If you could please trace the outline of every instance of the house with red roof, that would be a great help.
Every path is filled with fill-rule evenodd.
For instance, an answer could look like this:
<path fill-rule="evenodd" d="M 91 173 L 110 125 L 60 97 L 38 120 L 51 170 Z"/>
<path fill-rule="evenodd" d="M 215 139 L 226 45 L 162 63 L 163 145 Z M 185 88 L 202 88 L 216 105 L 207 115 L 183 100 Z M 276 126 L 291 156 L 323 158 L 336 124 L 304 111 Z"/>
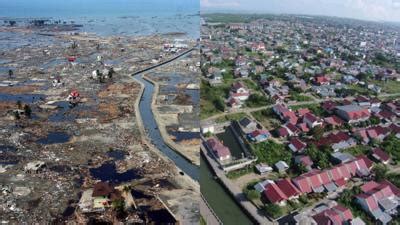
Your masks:
<path fill-rule="evenodd" d="M 341 132 L 331 133 L 323 137 L 319 140 L 317 140 L 313 143 L 318 147 L 326 146 L 330 146 L 335 152 L 340 150 L 343 149 L 349 148 L 354 146 L 358 144 L 357 143 L 356 140 L 347 134 L 347 133 L 340 131 Z"/>
<path fill-rule="evenodd" d="M 297 114 L 299 117 L 303 117 L 306 113 L 311 113 L 311 111 L 307 108 L 302 108 L 297 110 Z"/>
<path fill-rule="evenodd" d="M 383 110 L 382 110 L 378 112 L 374 113 L 374 116 L 381 120 L 381 121 L 383 120 L 387 122 L 392 122 L 396 121 L 397 117 L 394 113 L 385 109 Z"/>
<path fill-rule="evenodd" d="M 365 121 L 369 119 L 371 115 L 368 109 L 360 107 L 360 106 L 352 104 L 349 105 L 339 106 L 336 107 L 336 111 L 335 111 L 338 116 L 344 120 L 349 123 L 355 123 Z"/>
<path fill-rule="evenodd" d="M 303 119 L 303 123 L 306 123 L 309 128 L 311 129 L 317 126 L 321 126 L 322 124 L 322 120 L 313 114 L 311 113 L 306 113 L 305 115 L 304 113 Z"/>
<path fill-rule="evenodd" d="M 343 206 L 339 204 L 331 208 L 329 208 L 313 216 L 312 217 L 316 224 L 321 225 L 335 225 L 352 224 L 350 223 L 353 219 L 353 216 L 350 210 L 351 209 L 346 208 Z"/>
<path fill-rule="evenodd" d="M 265 44 L 262 42 L 256 42 L 258 43 L 253 43 L 251 47 L 251 48 L 253 52 L 258 51 L 264 51 L 265 49 Z"/>
<path fill-rule="evenodd" d="M 367 144 L 372 140 L 383 141 L 391 132 L 390 128 L 386 127 L 379 126 L 376 126 L 372 127 L 359 129 L 353 132 L 355 136 L 357 136 L 361 138 L 363 143 L 366 144 Z"/>
<path fill-rule="evenodd" d="M 338 104 L 332 101 L 329 100 L 324 102 L 321 105 L 321 106 L 325 111 L 329 113 L 333 113 L 333 112 L 335 109 L 337 105 Z"/>
<path fill-rule="evenodd" d="M 273 107 L 273 111 L 278 115 L 280 119 L 286 122 L 289 122 L 293 124 L 297 124 L 297 121 L 298 119 L 295 113 L 286 107 L 285 105 L 281 104 L 277 104 Z"/>
<path fill-rule="evenodd" d="M 299 135 L 301 131 L 300 130 L 297 126 L 291 123 L 287 123 L 282 127 L 285 127 L 287 130 L 289 134 L 289 136 L 295 136 Z"/>
<path fill-rule="evenodd" d="M 218 139 L 213 137 L 214 138 L 211 138 L 206 141 L 207 147 L 211 150 L 214 155 L 218 160 L 223 161 L 227 160 L 231 158 L 231 154 L 229 148 L 223 145 Z"/>
<path fill-rule="evenodd" d="M 310 131 L 310 130 L 307 125 L 306 123 L 298 123 L 297 126 L 301 131 L 301 132 L 306 133 Z"/>
<path fill-rule="evenodd" d="M 300 155 L 296 156 L 294 160 L 295 160 L 295 163 L 303 165 L 307 170 L 307 171 L 311 171 L 312 169 L 313 164 L 314 164 L 310 157 L 306 155 Z"/>
<path fill-rule="evenodd" d="M 374 148 L 371 153 L 372 157 L 376 160 L 384 164 L 388 164 L 390 160 L 390 158 L 389 154 L 388 154 L 380 148 Z"/>
<path fill-rule="evenodd" d="M 361 186 L 362 193 L 355 196 L 356 200 L 363 210 L 370 214 L 375 220 L 383 224 L 389 223 L 392 219 L 392 215 L 396 215 L 398 212 L 397 208 L 400 206 L 400 189 L 385 179 L 384 181 L 378 183 L 374 181 L 371 181 Z"/>
<path fill-rule="evenodd" d="M 292 181 L 296 186 L 302 193 L 320 192 L 327 191 L 334 191 L 339 187 L 344 185 L 343 182 L 355 176 L 363 175 L 367 172 L 369 173 L 373 163 L 365 156 L 360 156 L 355 159 L 349 162 L 337 165 L 329 169 L 323 171 L 315 169 L 309 172 L 292 179 Z"/>
<path fill-rule="evenodd" d="M 258 129 L 255 130 L 247 135 L 248 137 L 251 141 L 259 143 L 260 142 L 266 141 L 271 135 L 268 130 Z"/>
<path fill-rule="evenodd" d="M 233 84 L 232 85 L 230 93 L 230 98 L 232 98 L 236 99 L 240 101 L 244 101 L 248 99 L 250 95 L 250 91 L 247 88 L 243 83 L 239 81 Z"/>
<path fill-rule="evenodd" d="M 329 85 L 330 83 L 330 79 L 327 77 L 323 75 L 319 75 L 319 76 L 314 77 L 314 82 L 315 84 L 320 86 L 325 85 Z"/>
<path fill-rule="evenodd" d="M 287 179 L 282 179 L 275 182 L 269 182 L 265 185 L 264 194 L 265 198 L 270 202 L 275 204 L 284 205 L 285 205 L 287 200 L 290 200 L 298 198 L 301 194 L 301 192 L 296 188 L 298 187 L 294 186 L 290 179 L 286 178 Z"/>
<path fill-rule="evenodd" d="M 307 145 L 298 138 L 292 138 L 289 142 L 289 143 L 288 147 L 295 153 L 302 152 L 304 151 Z"/>
<path fill-rule="evenodd" d="M 332 115 L 332 116 L 324 118 L 324 121 L 325 123 L 330 125 L 335 128 L 335 127 L 339 127 L 343 125 L 344 123 L 344 121 L 335 115 Z"/>

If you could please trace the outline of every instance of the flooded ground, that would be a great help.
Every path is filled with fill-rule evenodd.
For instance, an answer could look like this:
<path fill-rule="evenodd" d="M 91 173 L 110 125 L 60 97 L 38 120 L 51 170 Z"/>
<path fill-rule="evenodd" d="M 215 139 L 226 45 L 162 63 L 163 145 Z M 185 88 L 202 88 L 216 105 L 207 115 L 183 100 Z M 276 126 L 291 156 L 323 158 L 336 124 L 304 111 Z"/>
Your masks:
<path fill-rule="evenodd" d="M 135 182 L 144 177 L 151 179 L 166 180 L 175 177 L 177 173 L 172 163 L 163 159 L 142 142 L 140 132 L 136 123 L 134 104 L 141 87 L 129 75 L 135 71 L 151 65 L 154 57 L 161 54 L 167 58 L 171 55 L 161 51 L 163 44 L 170 40 L 159 37 L 150 37 L 102 38 L 95 36 L 87 36 L 63 34 L 58 33 L 54 36 L 42 36 L 16 27 L 14 33 L 7 36 L 0 36 L 0 45 L 5 44 L 8 39 L 15 38 L 15 42 L 0 50 L 1 61 L 0 90 L 0 186 L 8 184 L 12 190 L 21 188 L 32 194 L 20 195 L 12 192 L 0 193 L 0 210 L 4 220 L 14 224 L 23 221 L 27 223 L 76 222 L 77 218 L 84 224 L 93 217 L 86 217 L 77 205 L 82 191 L 92 187 L 98 181 L 108 181 L 112 183 L 126 183 Z M 166 202 L 172 198 L 168 191 L 185 190 L 180 184 L 176 186 L 161 182 L 157 184 L 149 183 L 142 184 L 145 189 L 153 189 L 154 193 L 164 193 Z M 103 80 L 92 77 L 93 71 L 98 70 L 103 71 L 113 65 L 115 73 L 112 77 Z M 80 93 L 80 103 L 73 105 L 66 101 L 69 94 L 74 90 Z M 106 214 L 102 221 L 112 221 L 112 214 Z M 32 171 L 30 163 L 44 165 Z M 69 56 L 76 56 L 75 63 L 68 60 Z M 60 85 L 52 85 L 56 78 L 60 80 Z M 187 190 L 187 196 L 193 195 L 194 190 Z M 14 28 L 0 27 L 8 32 Z M 158 208 L 150 211 L 162 209 L 162 205 L 157 203 Z M 7 74 L 9 69 L 13 71 L 12 75 Z M 196 219 L 193 211 L 190 218 Z M 36 43 L 36 39 L 40 39 L 44 42 Z M 182 209 L 176 208 L 176 214 Z M 29 111 L 30 116 L 25 115 Z"/>

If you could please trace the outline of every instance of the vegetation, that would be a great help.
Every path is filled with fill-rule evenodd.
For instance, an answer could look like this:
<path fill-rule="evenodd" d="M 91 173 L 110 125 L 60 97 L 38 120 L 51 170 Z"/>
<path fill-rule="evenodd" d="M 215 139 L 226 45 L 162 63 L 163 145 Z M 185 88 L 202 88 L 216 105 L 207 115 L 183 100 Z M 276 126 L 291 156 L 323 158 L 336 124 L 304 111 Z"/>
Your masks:
<path fill-rule="evenodd" d="M 277 118 L 275 114 L 273 113 L 272 109 L 263 109 L 265 110 L 256 111 L 251 113 L 254 118 L 263 125 L 266 129 L 271 130 L 278 128 L 281 124 L 281 123 Z"/>
<path fill-rule="evenodd" d="M 256 190 L 252 190 L 246 189 L 245 188 L 244 193 L 249 200 L 253 200 L 258 199 L 261 197 L 260 193 Z"/>
<path fill-rule="evenodd" d="M 228 93 L 229 93 L 230 85 L 226 84 L 216 87 L 211 87 L 206 81 L 202 81 L 201 84 L 201 99 L 200 103 L 201 109 L 201 118 L 206 118 L 212 115 L 217 114 L 221 112 L 224 112 L 225 108 L 224 98 L 227 97 Z"/>
<path fill-rule="evenodd" d="M 292 93 L 290 97 L 291 100 L 301 102 L 309 101 L 314 100 L 311 97 L 297 93 Z"/>
<path fill-rule="evenodd" d="M 114 200 L 112 203 L 112 207 L 115 211 L 119 211 L 120 212 L 124 211 L 125 204 L 124 200 Z"/>
<path fill-rule="evenodd" d="M 386 150 L 385 151 L 391 156 L 392 159 L 395 163 L 399 163 L 400 161 L 400 139 L 396 138 L 396 136 L 394 135 L 389 135 L 381 144 L 381 148 Z"/>
<path fill-rule="evenodd" d="M 290 163 L 291 157 L 291 153 L 287 150 L 283 144 L 279 144 L 273 141 L 269 140 L 270 141 L 254 144 L 253 147 L 252 145 L 254 154 L 258 157 L 258 161 L 261 162 L 267 163 L 268 165 L 272 165 L 276 163 L 281 160 L 287 162 L 285 163 Z"/>
<path fill-rule="evenodd" d="M 337 201 L 345 207 L 350 209 L 351 210 L 354 217 L 359 217 L 365 222 L 368 224 L 373 224 L 372 218 L 366 213 L 356 201 L 356 197 L 355 199 L 354 196 L 361 193 L 361 190 L 359 186 L 356 186 L 351 189 L 347 189 L 343 191 L 343 192 L 340 196 Z"/>
<path fill-rule="evenodd" d="M 365 155 L 369 153 L 370 149 L 368 146 L 358 145 L 350 148 L 348 148 L 343 151 L 346 152 L 354 156 Z"/>
<path fill-rule="evenodd" d="M 306 155 L 310 156 L 310 157 L 316 165 L 322 169 L 324 169 L 330 167 L 331 165 L 329 160 L 330 158 L 331 151 L 329 147 L 323 147 L 322 149 L 318 149 L 315 145 L 310 145 L 306 150 Z"/>
<path fill-rule="evenodd" d="M 265 212 L 270 216 L 275 219 L 281 217 L 283 215 L 283 211 L 280 206 L 279 206 L 275 204 L 266 204 L 264 208 Z"/>
<path fill-rule="evenodd" d="M 256 93 L 252 94 L 251 94 L 246 102 L 246 105 L 249 107 L 259 107 L 269 105 L 272 103 L 270 99 L 260 94 Z"/>
<path fill-rule="evenodd" d="M 217 123 L 221 123 L 223 122 L 235 120 L 239 120 L 246 116 L 246 113 L 234 113 L 236 114 L 232 114 L 226 115 L 217 119 L 216 120 Z"/>
<path fill-rule="evenodd" d="M 254 170 L 252 167 L 248 167 L 243 169 L 232 171 L 226 174 L 226 176 L 230 179 L 236 179 L 244 175 L 254 172 Z"/>

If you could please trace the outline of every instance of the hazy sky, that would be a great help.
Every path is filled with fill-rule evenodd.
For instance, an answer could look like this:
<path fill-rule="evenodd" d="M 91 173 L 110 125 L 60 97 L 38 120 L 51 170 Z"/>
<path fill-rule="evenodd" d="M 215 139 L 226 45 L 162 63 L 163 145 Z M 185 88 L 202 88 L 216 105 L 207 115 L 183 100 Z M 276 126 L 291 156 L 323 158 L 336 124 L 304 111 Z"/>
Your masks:
<path fill-rule="evenodd" d="M 271 13 L 307 14 L 324 15 L 331 16 L 346 17 L 369 20 L 386 21 L 393 21 L 400 22 L 400 0 L 200 0 L 201 4 L 201 9 L 206 12 L 207 11 L 249 11 Z"/>

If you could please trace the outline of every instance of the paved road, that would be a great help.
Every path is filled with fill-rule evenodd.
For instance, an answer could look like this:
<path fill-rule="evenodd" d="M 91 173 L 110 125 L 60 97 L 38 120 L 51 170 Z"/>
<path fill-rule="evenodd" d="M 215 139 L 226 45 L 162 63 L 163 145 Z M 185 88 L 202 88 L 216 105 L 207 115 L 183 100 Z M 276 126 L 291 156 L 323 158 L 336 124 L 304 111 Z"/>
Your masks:
<path fill-rule="evenodd" d="M 221 117 L 228 115 L 239 113 L 243 113 L 250 114 L 250 113 L 270 108 L 271 108 L 275 105 L 268 105 L 266 106 L 259 107 L 253 108 L 249 108 L 239 109 L 234 111 L 217 114 L 207 118 L 206 121 L 214 120 Z M 288 106 L 296 106 L 314 104 L 324 102 L 328 100 L 335 101 L 340 101 L 345 99 L 349 100 L 353 100 L 355 98 L 353 97 L 349 97 L 345 98 L 335 98 L 321 99 L 317 99 L 310 101 L 298 102 L 285 104 Z M 392 94 L 384 94 L 377 96 L 383 98 L 391 97 L 400 96 L 400 93 L 396 93 Z"/>

